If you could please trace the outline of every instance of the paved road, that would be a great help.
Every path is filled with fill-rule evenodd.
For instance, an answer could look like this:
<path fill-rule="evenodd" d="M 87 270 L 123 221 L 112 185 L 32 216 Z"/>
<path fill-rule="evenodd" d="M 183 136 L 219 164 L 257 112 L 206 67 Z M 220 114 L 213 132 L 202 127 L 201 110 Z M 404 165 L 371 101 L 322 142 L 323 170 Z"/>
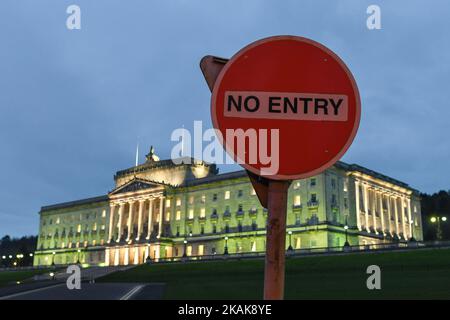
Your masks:
<path fill-rule="evenodd" d="M 128 283 L 98 283 L 92 284 L 83 282 L 80 290 L 68 290 L 65 283 L 64 283 L 52 286 L 19 293 L 4 297 L 0 297 L 0 299 L 15 300 L 123 300 L 146 299 L 161 299 L 164 291 L 164 284 L 150 284 Z"/>

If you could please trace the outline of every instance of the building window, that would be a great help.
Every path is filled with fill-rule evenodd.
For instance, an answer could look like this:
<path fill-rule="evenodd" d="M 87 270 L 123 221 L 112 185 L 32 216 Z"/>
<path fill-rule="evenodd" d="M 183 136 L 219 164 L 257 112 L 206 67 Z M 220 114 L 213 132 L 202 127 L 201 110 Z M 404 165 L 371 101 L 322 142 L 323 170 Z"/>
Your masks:
<path fill-rule="evenodd" d="M 343 185 L 343 191 L 346 192 L 348 191 L 348 181 L 349 180 L 345 179 Z"/>
<path fill-rule="evenodd" d="M 92 245 L 95 246 L 96 246 L 96 242 L 95 238 L 92 242 Z"/>
<path fill-rule="evenodd" d="M 194 196 L 190 196 L 188 202 L 189 200 L 189 204 L 192 205 L 194 202 Z"/>
<path fill-rule="evenodd" d="M 178 210 L 176 212 L 176 219 L 177 221 L 181 220 L 181 212 L 182 211 Z"/>
<path fill-rule="evenodd" d="M 93 225 L 92 229 L 93 231 L 97 231 L 97 225 L 96 221 Z"/>
<path fill-rule="evenodd" d="M 243 196 L 243 190 L 238 190 L 238 195 L 236 196 L 241 197 Z"/>
<path fill-rule="evenodd" d="M 102 218 L 105 218 L 106 216 L 106 210 L 103 210 L 102 213 Z"/>
<path fill-rule="evenodd" d="M 194 219 L 194 209 L 189 209 L 188 215 L 188 219 Z"/>
<path fill-rule="evenodd" d="M 180 235 L 180 226 L 177 226 L 176 229 L 176 236 L 179 237 Z"/>
<path fill-rule="evenodd" d="M 101 230 L 105 230 L 105 225 L 101 225 Z"/>
<path fill-rule="evenodd" d="M 200 227 L 200 234 L 202 234 L 203 236 L 204 232 L 204 226 L 203 223 Z"/>
<path fill-rule="evenodd" d="M 255 220 L 253 220 L 252 223 L 251 228 L 252 226 L 252 231 L 256 231 L 257 227 L 257 224 Z"/>
<path fill-rule="evenodd" d="M 301 198 L 300 195 L 295 195 L 294 198 L 294 206 L 300 206 L 301 202 Z"/>
<path fill-rule="evenodd" d="M 215 233 L 217 233 L 217 228 L 216 224 L 213 224 L 212 228 L 212 232 Z"/>
<path fill-rule="evenodd" d="M 228 189 L 226 192 L 225 190 L 224 199 L 226 200 L 230 199 L 230 192 Z"/>
<path fill-rule="evenodd" d="M 252 241 L 251 244 L 251 250 L 252 252 L 256 252 L 256 241 Z"/>
<path fill-rule="evenodd" d="M 311 193 L 311 197 L 310 200 L 312 203 L 316 203 L 317 201 L 317 196 L 314 192 L 312 195 Z"/>
<path fill-rule="evenodd" d="M 337 199 L 335 194 L 332 194 L 331 203 L 332 205 L 336 206 L 337 204 Z"/>
<path fill-rule="evenodd" d="M 165 221 L 168 222 L 170 221 L 170 211 L 166 211 L 165 214 Z"/>
<path fill-rule="evenodd" d="M 205 208 L 204 207 L 200 209 L 200 218 L 205 218 Z"/>
<path fill-rule="evenodd" d="M 297 182 L 294 182 L 293 188 L 294 190 L 298 190 L 300 187 L 300 181 L 295 181 Z"/>
<path fill-rule="evenodd" d="M 77 232 L 80 233 L 81 231 L 81 224 L 78 224 L 77 228 Z"/>
<path fill-rule="evenodd" d="M 203 203 L 203 205 L 206 201 L 206 195 L 203 194 L 201 197 L 201 203 Z"/>
<path fill-rule="evenodd" d="M 243 230 L 242 223 L 240 220 L 238 223 L 238 232 L 242 232 Z"/>
<path fill-rule="evenodd" d="M 336 189 L 336 179 L 332 178 L 331 181 L 331 185 L 332 189 Z"/>
<path fill-rule="evenodd" d="M 177 207 L 181 206 L 181 198 L 177 198 L 176 201 L 176 205 Z"/>
<path fill-rule="evenodd" d="M 228 222 L 225 226 L 225 233 L 229 233 L 229 225 Z"/>
<path fill-rule="evenodd" d="M 198 245 L 198 256 L 200 256 L 204 255 L 204 245 Z"/>
<path fill-rule="evenodd" d="M 166 202 L 166 208 L 170 208 L 171 204 L 171 200 L 169 199 L 167 199 Z"/>
<path fill-rule="evenodd" d="M 344 208 L 347 209 L 348 209 L 348 199 L 346 198 L 344 198 Z"/>
<path fill-rule="evenodd" d="M 190 245 L 187 246 L 187 251 L 186 252 L 187 256 L 191 256 L 192 254 L 192 246 Z"/>
<path fill-rule="evenodd" d="M 316 178 L 311 178 L 310 181 L 310 186 L 312 187 L 316 186 Z"/>
<path fill-rule="evenodd" d="M 56 219 L 56 224 L 60 224 L 60 219 L 58 216 Z"/>

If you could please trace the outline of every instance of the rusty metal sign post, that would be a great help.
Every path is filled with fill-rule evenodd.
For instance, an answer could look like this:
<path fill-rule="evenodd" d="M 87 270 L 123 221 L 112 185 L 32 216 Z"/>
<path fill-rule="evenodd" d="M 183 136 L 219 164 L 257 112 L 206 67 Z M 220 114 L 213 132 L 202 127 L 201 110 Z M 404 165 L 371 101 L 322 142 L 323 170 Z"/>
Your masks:
<path fill-rule="evenodd" d="M 358 89 L 351 73 L 339 57 L 326 47 L 309 39 L 293 36 L 276 36 L 256 41 L 240 50 L 230 60 L 212 56 L 205 56 L 199 64 L 208 86 L 212 93 L 211 112 L 214 127 L 222 133 L 230 128 L 244 130 L 252 129 L 265 130 L 273 128 L 279 130 L 279 167 L 277 173 L 263 174 L 261 163 L 240 163 L 246 170 L 262 206 L 268 210 L 264 286 L 264 299 L 283 299 L 285 278 L 286 218 L 288 189 L 292 180 L 310 177 L 322 172 L 336 162 L 346 151 L 355 137 L 359 125 L 360 115 L 360 101 Z M 228 154 L 239 159 L 234 144 L 230 144 L 222 137 L 221 142 Z M 308 137 L 318 133 L 319 137 L 304 140 L 299 145 L 299 137 Z M 294 149 L 300 146 L 307 152 L 305 154 Z M 243 109 L 236 101 L 244 101 Z M 245 105 L 245 101 L 253 101 L 252 105 Z"/>
<path fill-rule="evenodd" d="M 292 181 L 281 181 L 268 179 L 257 175 L 247 170 L 249 177 L 262 206 L 268 210 L 268 220 L 266 240 L 265 274 L 264 279 L 264 299 L 269 300 L 283 299 L 284 293 L 285 269 L 285 237 L 286 223 L 287 201 L 287 191 Z M 206 56 L 200 61 L 200 66 L 208 86 L 211 91 L 220 72 L 228 60 L 223 58 L 211 56 Z"/>

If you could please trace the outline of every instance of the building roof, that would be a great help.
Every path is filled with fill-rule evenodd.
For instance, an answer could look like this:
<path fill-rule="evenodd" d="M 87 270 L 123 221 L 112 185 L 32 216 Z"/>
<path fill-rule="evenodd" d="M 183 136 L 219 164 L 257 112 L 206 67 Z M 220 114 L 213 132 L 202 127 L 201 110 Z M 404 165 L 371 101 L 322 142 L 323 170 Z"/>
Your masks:
<path fill-rule="evenodd" d="M 109 199 L 108 195 L 103 195 L 101 196 L 87 198 L 79 200 L 60 203 L 46 206 L 42 206 L 40 212 L 58 209 L 66 208 L 79 205 L 89 204 L 106 201 L 109 200 Z"/>
<path fill-rule="evenodd" d="M 220 181 L 230 179 L 234 179 L 238 178 L 247 177 L 247 174 L 245 170 L 238 170 L 240 171 L 235 171 L 231 172 L 208 176 L 203 178 L 186 180 L 180 187 L 193 186 L 208 183 Z"/>
<path fill-rule="evenodd" d="M 358 171 L 375 177 L 400 186 L 413 190 L 408 184 L 396 179 L 390 177 L 375 171 L 356 164 L 348 164 L 344 162 L 340 161 L 338 161 L 335 165 L 336 167 L 341 168 L 347 171 Z"/>
<path fill-rule="evenodd" d="M 206 166 L 213 168 L 213 172 L 217 172 L 216 165 L 202 161 L 197 160 L 191 157 L 185 157 L 174 160 L 169 159 L 154 161 L 147 161 L 140 165 L 131 167 L 123 170 L 117 171 L 114 177 L 116 179 L 119 177 L 140 172 L 149 170 L 150 169 L 166 167 L 172 167 L 181 165 L 202 164 Z M 178 164 L 175 164 L 175 160 Z"/>

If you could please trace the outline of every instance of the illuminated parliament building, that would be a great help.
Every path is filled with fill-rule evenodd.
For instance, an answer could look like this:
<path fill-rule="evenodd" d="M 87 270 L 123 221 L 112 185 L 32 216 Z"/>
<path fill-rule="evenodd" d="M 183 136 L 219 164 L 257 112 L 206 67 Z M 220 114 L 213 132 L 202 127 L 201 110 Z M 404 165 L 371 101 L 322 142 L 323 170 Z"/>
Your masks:
<path fill-rule="evenodd" d="M 175 164 L 170 160 L 159 160 L 151 148 L 144 164 L 116 172 L 114 178 L 115 184 L 113 190 L 102 196 L 41 207 L 38 246 L 34 258 L 34 265 L 68 264 L 79 263 L 93 265 L 118 265 L 139 264 L 150 261 L 178 260 L 184 257 L 199 258 L 203 256 L 242 253 L 261 252 L 265 250 L 266 223 L 268 212 L 261 206 L 246 172 L 241 171 L 219 174 L 216 166 L 188 158 L 182 164 Z M 358 165 L 337 162 L 333 167 L 314 177 L 293 181 L 289 189 L 287 219 L 286 249 L 296 250 L 314 248 L 342 248 L 347 238 L 350 245 L 364 245 L 368 247 L 382 243 L 404 243 L 411 239 L 422 240 L 422 227 L 420 201 L 418 192 L 402 182 Z"/>

